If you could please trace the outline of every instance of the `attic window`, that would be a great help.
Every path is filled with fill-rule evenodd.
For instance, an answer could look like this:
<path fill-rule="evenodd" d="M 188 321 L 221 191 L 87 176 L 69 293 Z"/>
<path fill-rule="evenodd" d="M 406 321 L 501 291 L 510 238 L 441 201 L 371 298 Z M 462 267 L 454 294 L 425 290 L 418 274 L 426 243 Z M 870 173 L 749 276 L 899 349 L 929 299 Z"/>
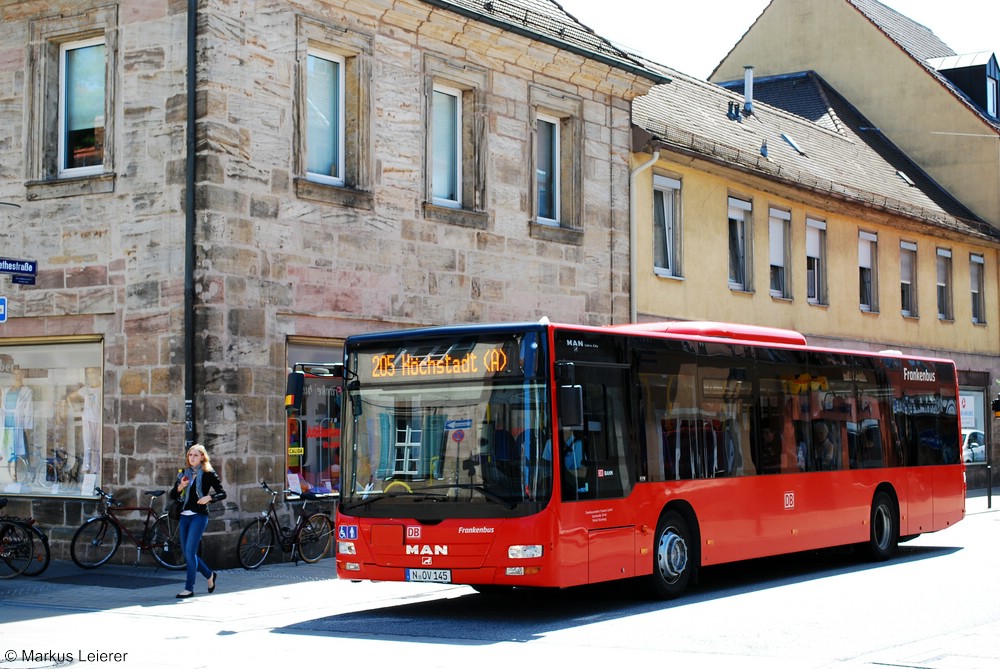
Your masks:
<path fill-rule="evenodd" d="M 896 173 L 908 186 L 914 186 L 914 183 L 908 175 L 898 169 Z"/>
<path fill-rule="evenodd" d="M 806 156 L 805 152 L 800 148 L 792 137 L 782 132 L 781 136 L 795 151 L 801 155 Z"/>

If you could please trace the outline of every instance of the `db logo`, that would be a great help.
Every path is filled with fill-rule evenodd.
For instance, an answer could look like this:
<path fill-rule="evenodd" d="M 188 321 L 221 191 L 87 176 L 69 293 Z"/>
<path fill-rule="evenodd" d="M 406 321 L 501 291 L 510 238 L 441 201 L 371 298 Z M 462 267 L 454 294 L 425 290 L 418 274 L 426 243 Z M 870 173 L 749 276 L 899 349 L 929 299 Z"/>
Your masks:
<path fill-rule="evenodd" d="M 795 496 L 794 492 L 784 492 L 784 509 L 795 509 Z"/>
<path fill-rule="evenodd" d="M 406 526 L 406 539 L 421 539 L 421 526 Z"/>

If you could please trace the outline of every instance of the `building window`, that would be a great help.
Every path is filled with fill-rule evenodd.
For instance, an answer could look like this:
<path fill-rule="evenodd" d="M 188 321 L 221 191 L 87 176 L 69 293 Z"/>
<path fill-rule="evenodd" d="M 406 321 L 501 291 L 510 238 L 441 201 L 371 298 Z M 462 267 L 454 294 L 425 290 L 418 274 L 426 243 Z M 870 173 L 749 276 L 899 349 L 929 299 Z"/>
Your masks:
<path fill-rule="evenodd" d="M 307 59 L 306 94 L 306 166 L 307 178 L 322 182 L 340 185 L 344 184 L 344 58 L 310 49 Z"/>
<path fill-rule="evenodd" d="M 734 290 L 751 291 L 750 274 L 751 269 L 749 244 L 752 219 L 752 206 L 750 201 L 730 197 L 728 211 L 729 275 L 729 287 Z"/>
<path fill-rule="evenodd" d="M 560 176 L 560 122 L 556 118 L 538 115 L 536 123 L 536 214 L 539 221 L 550 223 L 558 223 L 560 219 L 560 200 L 559 196 Z"/>
<path fill-rule="evenodd" d="M 807 300 L 813 304 L 826 304 L 826 222 L 814 219 L 806 218 L 806 256 Z"/>
<path fill-rule="evenodd" d="M 973 323 L 982 324 L 986 322 L 985 315 L 984 288 L 985 267 L 984 266 L 984 256 L 977 254 L 970 254 L 970 261 L 971 296 L 972 318 Z"/>
<path fill-rule="evenodd" d="M 297 196 L 322 202 L 367 209 L 374 207 L 370 189 L 372 181 L 370 88 L 372 62 L 370 37 L 358 32 L 344 32 L 299 16 L 297 20 L 298 88 L 294 144 L 295 174 L 294 184 Z"/>
<path fill-rule="evenodd" d="M 461 91 L 443 86 L 435 86 L 433 91 L 431 109 L 432 200 L 434 204 L 457 208 L 461 206 L 462 134 L 462 116 Z"/>
<path fill-rule="evenodd" d="M 953 320 L 954 317 L 952 303 L 952 271 L 951 250 L 938 248 L 937 251 L 937 292 L 938 314 L 939 319 L 944 320 Z"/>
<path fill-rule="evenodd" d="M 901 241 L 900 249 L 901 312 L 903 316 L 914 317 L 918 316 L 917 305 L 917 286 L 916 277 L 917 245 L 911 242 Z"/>
<path fill-rule="evenodd" d="M 486 70 L 466 64 L 460 65 L 445 57 L 429 53 L 424 55 L 426 110 L 425 200 L 424 216 L 433 220 L 482 229 L 488 226 L 488 218 L 485 213 L 486 151 L 486 115 L 476 111 L 486 107 L 485 92 L 488 79 Z"/>
<path fill-rule="evenodd" d="M 117 67 L 118 8 L 113 3 L 74 14 L 60 15 L 31 21 L 27 59 L 28 69 L 20 81 L 25 84 L 27 103 L 25 169 L 29 199 L 44 199 L 113 192 L 115 185 L 114 164 L 115 146 L 115 86 Z"/>
<path fill-rule="evenodd" d="M 874 313 L 878 311 L 877 235 L 873 233 L 859 231 L 858 253 L 859 275 L 859 306 L 862 311 Z"/>
<path fill-rule="evenodd" d="M 992 77 L 987 77 L 987 98 L 987 113 L 997 119 L 998 115 L 998 80 Z"/>
<path fill-rule="evenodd" d="M 539 86 L 530 86 L 529 94 L 532 152 L 532 164 L 529 173 L 533 175 L 531 186 L 532 237 L 576 244 L 582 243 L 582 227 L 583 129 L 583 100 Z"/>
<path fill-rule="evenodd" d="M 59 128 L 59 177 L 69 177 L 102 173 L 104 156 L 106 93 L 106 62 L 104 37 L 84 41 L 67 43 L 60 46 Z"/>
<path fill-rule="evenodd" d="M 2 422 L 2 450 L 4 466 L 0 471 L 0 488 L 4 495 L 19 495 L 91 498 L 95 486 L 100 484 L 102 469 L 102 436 L 104 432 L 103 397 L 103 345 L 98 339 L 90 342 L 62 342 L 40 341 L 0 347 L 0 418 Z"/>
<path fill-rule="evenodd" d="M 770 262 L 770 296 L 790 299 L 791 294 L 787 269 L 788 264 L 790 237 L 790 226 L 791 214 L 787 211 L 771 208 L 769 212 L 769 240 Z"/>
<path fill-rule="evenodd" d="M 654 271 L 658 276 L 675 277 L 682 276 L 680 261 L 680 194 L 681 184 L 679 180 L 658 175 L 653 176 L 653 233 L 654 255 Z"/>

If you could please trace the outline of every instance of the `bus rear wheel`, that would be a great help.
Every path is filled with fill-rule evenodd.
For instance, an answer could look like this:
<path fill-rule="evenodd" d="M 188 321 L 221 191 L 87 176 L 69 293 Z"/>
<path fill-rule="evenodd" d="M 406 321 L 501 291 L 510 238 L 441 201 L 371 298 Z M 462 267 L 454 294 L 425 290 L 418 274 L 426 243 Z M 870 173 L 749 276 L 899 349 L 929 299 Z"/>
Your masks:
<path fill-rule="evenodd" d="M 681 514 L 675 511 L 668 511 L 660 517 L 654 539 L 654 560 L 652 582 L 654 594 L 661 599 L 673 599 L 683 593 L 690 580 L 694 565 L 692 561 L 691 536 L 687 522 Z"/>
<path fill-rule="evenodd" d="M 895 503 L 890 495 L 884 491 L 879 491 L 873 498 L 870 520 L 870 537 L 867 548 L 871 558 L 876 561 L 884 561 L 890 558 L 895 551 L 899 540 L 899 521 Z"/>

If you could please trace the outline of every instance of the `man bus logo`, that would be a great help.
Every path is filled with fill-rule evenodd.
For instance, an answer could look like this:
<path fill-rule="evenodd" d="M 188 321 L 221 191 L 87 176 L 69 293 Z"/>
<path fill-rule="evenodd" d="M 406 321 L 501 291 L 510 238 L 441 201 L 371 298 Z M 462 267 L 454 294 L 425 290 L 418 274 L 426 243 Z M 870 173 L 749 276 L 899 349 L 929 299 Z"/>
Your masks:
<path fill-rule="evenodd" d="M 790 491 L 784 493 L 784 507 L 786 510 L 795 509 L 795 493 Z"/>
<path fill-rule="evenodd" d="M 422 555 L 426 556 L 433 555 L 448 556 L 448 545 L 407 545 L 405 548 L 405 555 Z"/>

